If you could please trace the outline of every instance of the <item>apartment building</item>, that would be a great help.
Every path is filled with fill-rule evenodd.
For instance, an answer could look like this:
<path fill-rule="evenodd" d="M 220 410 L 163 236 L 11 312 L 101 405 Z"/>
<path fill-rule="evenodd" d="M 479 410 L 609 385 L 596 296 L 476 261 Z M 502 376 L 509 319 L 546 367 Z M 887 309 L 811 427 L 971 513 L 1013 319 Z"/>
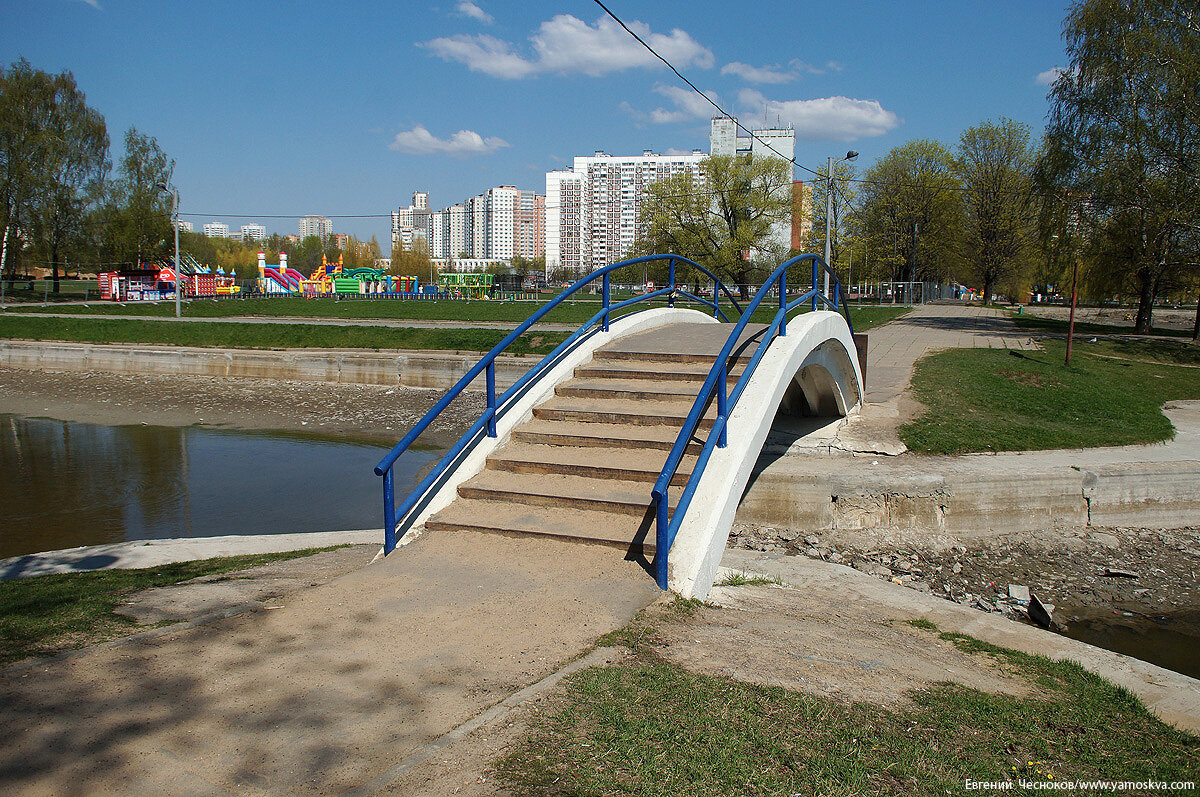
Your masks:
<path fill-rule="evenodd" d="M 429 214 L 426 237 L 429 243 L 431 256 L 437 259 L 468 259 L 474 262 L 509 260 L 517 256 L 533 259 L 545 253 L 545 197 L 533 191 L 521 190 L 509 184 L 492 188 L 463 202 Z M 404 243 L 405 229 L 394 226 L 393 246 Z"/>
<path fill-rule="evenodd" d="M 203 225 L 202 229 L 203 233 L 206 237 L 216 237 L 229 238 L 229 229 L 228 225 L 222 222 L 211 222 Z"/>
<path fill-rule="evenodd" d="M 302 239 L 309 236 L 317 236 L 323 240 L 327 236 L 333 234 L 333 228 L 332 221 L 328 218 L 312 215 L 300 219 L 299 224 L 299 237 Z"/>
<path fill-rule="evenodd" d="M 242 225 L 240 229 L 240 236 L 243 241 L 260 241 L 265 240 L 268 236 L 266 226 L 255 223 L 251 224 Z"/>
<path fill-rule="evenodd" d="M 638 233 L 638 217 L 647 187 L 659 179 L 689 173 L 698 181 L 703 180 L 699 165 L 706 155 L 699 149 L 682 155 L 661 155 L 646 149 L 640 156 L 612 156 L 599 150 L 592 156 L 574 158 L 573 169 L 547 172 L 546 274 L 563 267 L 573 274 L 583 274 L 627 257 Z"/>

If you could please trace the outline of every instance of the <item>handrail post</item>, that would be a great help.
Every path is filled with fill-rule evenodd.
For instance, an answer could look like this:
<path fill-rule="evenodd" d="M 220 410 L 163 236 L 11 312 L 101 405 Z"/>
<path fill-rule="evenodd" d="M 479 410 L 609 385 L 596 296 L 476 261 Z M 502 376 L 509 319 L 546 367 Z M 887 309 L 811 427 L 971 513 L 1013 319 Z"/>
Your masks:
<path fill-rule="evenodd" d="M 813 291 L 818 291 L 819 279 L 819 261 L 814 257 L 812 264 L 812 285 L 811 287 Z M 819 304 L 818 296 L 815 293 L 811 301 L 812 309 L 814 311 L 818 310 Z"/>
<path fill-rule="evenodd" d="M 669 276 L 668 281 L 671 292 L 668 296 L 668 307 L 673 308 L 675 303 L 676 281 L 676 259 L 672 257 L 669 261 Z"/>
<path fill-rule="evenodd" d="M 719 283 L 714 279 L 713 293 L 714 299 L 714 319 L 719 319 Z"/>
<path fill-rule="evenodd" d="M 654 562 L 656 573 L 656 581 L 661 589 L 666 590 L 668 574 L 667 562 L 669 549 L 668 532 L 669 528 L 668 507 L 668 488 L 664 487 L 662 494 L 657 500 L 656 513 L 656 546 Z"/>
<path fill-rule="evenodd" d="M 727 399 L 728 364 L 726 360 L 721 366 L 718 382 L 717 405 L 718 403 L 717 422 L 721 425 L 717 444 L 721 449 L 727 446 L 727 416 L 728 410 Z"/>
<path fill-rule="evenodd" d="M 487 406 L 489 417 L 487 424 L 487 436 L 493 438 L 497 437 L 496 420 L 496 409 L 495 364 L 494 360 L 488 363 L 486 374 L 487 396 Z"/>
<path fill-rule="evenodd" d="M 609 326 L 610 290 L 610 275 L 606 272 L 603 276 L 602 286 L 604 314 L 602 318 L 602 324 L 601 328 L 603 332 L 609 332 Z"/>
<path fill-rule="evenodd" d="M 384 546 L 384 555 L 390 554 L 395 548 L 397 543 L 394 492 L 394 469 L 390 466 L 384 475 L 383 488 L 385 537 Z"/>
<path fill-rule="evenodd" d="M 780 310 L 784 310 L 787 306 L 786 293 L 787 287 L 786 270 L 780 275 L 779 286 L 779 306 Z M 781 319 L 778 332 L 779 336 L 786 336 L 786 314 L 784 314 Z"/>

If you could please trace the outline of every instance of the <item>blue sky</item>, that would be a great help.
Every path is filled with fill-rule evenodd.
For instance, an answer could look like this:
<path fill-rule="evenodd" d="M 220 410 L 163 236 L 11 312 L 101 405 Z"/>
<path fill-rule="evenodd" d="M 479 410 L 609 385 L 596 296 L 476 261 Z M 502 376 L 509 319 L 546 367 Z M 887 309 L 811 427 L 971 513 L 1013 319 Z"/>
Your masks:
<path fill-rule="evenodd" d="M 255 1 L 194 3 L 117 0 L 0 0 L 0 58 L 6 65 L 21 56 L 45 71 L 71 70 L 93 106 L 105 114 L 117 159 L 124 130 L 132 125 L 153 136 L 174 160 L 183 213 L 240 214 L 229 225 L 261 220 L 271 232 L 296 233 L 298 215 L 386 214 L 423 189 L 436 209 L 504 183 L 545 192 L 544 172 L 601 149 L 613 154 L 707 148 L 711 109 L 589 2 L 398 2 L 284 3 Z M 767 117 L 797 126 L 797 162 L 820 169 L 826 157 L 856 149 L 864 168 L 895 145 L 924 136 L 953 145 L 964 127 L 1003 115 L 1042 130 L 1046 113 L 1046 75 L 1065 61 L 1060 31 L 1067 4 L 1058 0 L 1007 0 L 1003 2 L 633 2 L 613 0 L 606 5 L 654 44 L 689 78 L 747 124 Z M 386 218 L 334 219 L 334 231 L 377 237 L 387 251 L 390 223 Z"/>

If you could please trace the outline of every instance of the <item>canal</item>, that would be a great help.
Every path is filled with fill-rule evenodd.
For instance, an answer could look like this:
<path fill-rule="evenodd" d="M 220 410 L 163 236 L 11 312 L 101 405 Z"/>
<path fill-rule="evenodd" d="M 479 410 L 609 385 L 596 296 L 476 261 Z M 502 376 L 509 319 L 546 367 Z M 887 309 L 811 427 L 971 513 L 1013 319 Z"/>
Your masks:
<path fill-rule="evenodd" d="M 388 449 L 384 445 L 279 432 L 232 431 L 201 427 L 115 426 L 0 415 L 0 479 L 4 489 L 0 507 L 0 558 L 71 547 L 131 540 L 361 529 L 382 527 L 381 481 L 371 469 Z M 396 465 L 397 493 L 416 483 L 417 473 L 437 456 L 434 452 L 409 450 Z"/>

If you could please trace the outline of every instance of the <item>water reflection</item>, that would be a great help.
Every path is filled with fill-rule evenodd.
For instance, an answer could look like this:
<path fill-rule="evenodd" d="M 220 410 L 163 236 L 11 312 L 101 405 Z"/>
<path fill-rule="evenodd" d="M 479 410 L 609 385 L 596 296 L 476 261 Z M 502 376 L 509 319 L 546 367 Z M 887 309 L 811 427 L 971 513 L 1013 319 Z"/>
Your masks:
<path fill-rule="evenodd" d="M 127 540 L 370 528 L 381 525 L 381 486 L 371 469 L 386 450 L 383 446 L 281 435 L 213 430 L 193 427 L 109 426 L 0 415 L 0 557 L 75 546 Z M 397 491 L 415 482 L 415 472 L 436 455 L 422 451 L 409 451 L 397 464 Z"/>

